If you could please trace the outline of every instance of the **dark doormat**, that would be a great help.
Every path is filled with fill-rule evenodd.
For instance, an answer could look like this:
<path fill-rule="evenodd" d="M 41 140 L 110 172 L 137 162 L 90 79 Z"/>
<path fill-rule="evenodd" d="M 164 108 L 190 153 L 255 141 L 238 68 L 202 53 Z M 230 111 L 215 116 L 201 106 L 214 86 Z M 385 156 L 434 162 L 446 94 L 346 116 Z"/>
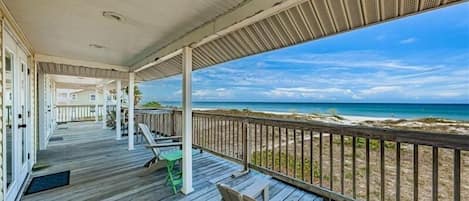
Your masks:
<path fill-rule="evenodd" d="M 63 139 L 63 137 L 50 137 L 49 141 L 62 141 Z"/>
<path fill-rule="evenodd" d="M 53 174 L 36 177 L 33 178 L 26 191 L 25 194 L 26 195 L 43 191 L 63 186 L 69 185 L 70 179 L 70 171 L 65 171 L 63 172 L 55 173 Z"/>

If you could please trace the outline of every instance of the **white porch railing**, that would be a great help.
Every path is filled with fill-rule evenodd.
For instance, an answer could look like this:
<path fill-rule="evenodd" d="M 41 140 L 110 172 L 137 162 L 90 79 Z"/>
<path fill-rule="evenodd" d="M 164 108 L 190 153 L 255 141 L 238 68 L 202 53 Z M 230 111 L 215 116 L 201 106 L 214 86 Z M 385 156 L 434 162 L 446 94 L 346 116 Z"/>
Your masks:
<path fill-rule="evenodd" d="M 57 105 L 56 110 L 56 119 L 57 123 L 73 122 L 84 121 L 94 121 L 97 114 L 99 119 L 102 119 L 104 110 L 102 105 L 98 105 L 97 111 L 95 105 Z M 107 107 L 107 111 L 108 113 L 114 111 L 115 111 L 115 105 L 108 105 Z"/>

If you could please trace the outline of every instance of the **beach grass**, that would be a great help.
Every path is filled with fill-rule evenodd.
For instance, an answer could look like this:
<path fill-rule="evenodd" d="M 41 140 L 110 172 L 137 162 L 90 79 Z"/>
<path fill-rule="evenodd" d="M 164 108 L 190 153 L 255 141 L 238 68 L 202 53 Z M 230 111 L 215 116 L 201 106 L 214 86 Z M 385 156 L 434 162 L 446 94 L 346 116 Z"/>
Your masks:
<path fill-rule="evenodd" d="M 333 135 L 331 144 L 329 134 L 323 134 L 322 153 L 322 165 L 319 161 L 320 155 L 319 133 L 306 132 L 302 138 L 298 133 L 294 135 L 292 130 L 286 134 L 283 130 L 281 135 L 276 131 L 266 131 L 262 134 L 255 127 L 250 127 L 250 133 L 258 133 L 249 138 L 247 143 L 251 145 L 251 163 L 316 185 L 320 185 L 321 179 L 323 187 L 331 189 L 337 192 L 341 191 L 341 175 L 340 171 L 342 164 L 340 152 L 341 148 L 340 135 Z M 381 121 L 374 120 L 366 122 L 366 126 L 406 129 L 447 133 L 448 127 L 466 123 L 462 122 L 432 118 L 412 120 L 401 119 Z M 439 200 L 451 200 L 454 195 L 452 187 L 453 177 L 453 150 L 440 148 L 438 161 L 439 165 Z M 432 147 L 420 145 L 419 150 L 419 199 L 424 200 L 431 199 L 432 181 Z M 401 155 L 401 200 L 411 200 L 413 196 L 413 144 L 401 143 L 400 151 Z M 395 200 L 396 162 L 396 142 L 384 141 L 385 179 L 385 200 Z M 244 110 L 212 110 L 207 112 L 227 115 L 248 116 L 264 118 L 306 120 L 321 120 L 325 118 L 330 118 L 334 115 L 308 115 L 284 113 L 277 114 L 264 112 L 257 112 L 246 109 Z M 370 139 L 370 200 L 379 200 L 380 192 L 380 140 Z M 366 195 L 366 139 L 357 137 L 355 142 L 356 152 L 356 170 L 357 199 L 365 199 Z M 352 181 L 353 177 L 352 164 L 352 153 L 353 141 L 351 136 L 344 136 L 344 194 L 352 197 Z M 469 152 L 461 150 L 461 178 L 469 178 Z M 461 198 L 469 199 L 469 180 L 461 180 Z M 219 133 L 221 139 L 228 139 L 228 147 L 241 146 L 225 136 L 233 135 L 228 130 L 228 133 Z M 222 128 L 224 121 L 219 122 Z M 238 133 L 236 129 L 231 132 Z M 260 135 L 264 136 L 262 142 Z M 332 175 L 329 169 L 332 168 Z M 465 134 L 460 132 L 455 134 Z M 322 180 L 320 177 L 322 171 Z"/>

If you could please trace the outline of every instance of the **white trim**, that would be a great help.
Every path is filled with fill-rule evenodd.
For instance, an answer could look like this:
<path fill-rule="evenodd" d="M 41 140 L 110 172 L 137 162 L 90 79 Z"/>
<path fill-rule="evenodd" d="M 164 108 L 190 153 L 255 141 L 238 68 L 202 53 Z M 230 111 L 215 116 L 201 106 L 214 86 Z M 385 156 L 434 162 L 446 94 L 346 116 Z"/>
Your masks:
<path fill-rule="evenodd" d="M 0 11 L 1 9 L 3 15 L 2 20 L 2 22 L 4 29 L 7 28 L 13 30 L 11 34 L 14 38 L 14 40 L 17 40 L 17 38 L 21 39 L 20 45 L 24 50 L 25 53 L 29 56 L 31 56 L 34 51 L 30 41 L 28 39 L 23 31 L 14 18 L 10 11 L 5 4 L 4 1 L 0 1 Z"/>
<path fill-rule="evenodd" d="M 4 103 L 2 107 L 5 107 L 8 97 L 8 102 L 12 102 L 10 110 L 12 114 L 11 123 L 11 157 L 10 163 L 7 162 L 8 154 L 7 147 L 7 143 L 2 146 L 3 151 L 2 158 L 4 166 L 2 169 L 3 179 L 2 184 L 4 200 L 11 200 L 16 199 L 25 180 L 30 170 L 30 165 L 25 153 L 28 153 L 31 146 L 31 140 L 29 136 L 30 133 L 28 129 L 19 128 L 18 125 L 25 123 L 28 124 L 27 115 L 23 114 L 27 111 L 28 103 L 27 105 L 26 89 L 30 87 L 23 84 L 21 78 L 26 80 L 27 64 L 28 57 L 17 41 L 11 33 L 3 30 L 3 44 L 2 48 L 3 54 L 2 58 L 5 65 L 6 63 L 6 52 L 12 55 L 11 66 L 11 84 L 10 86 L 11 90 L 6 97 L 4 93 L 2 97 Z M 7 188 L 8 173 L 7 171 L 9 165 L 12 169 L 12 173 L 10 177 L 11 182 L 9 188 Z M 3 110 L 3 123 L 7 129 L 5 122 L 9 118 L 6 114 L 7 110 Z M 6 81 L 8 79 L 2 79 L 3 85 L 2 91 L 5 93 Z M 7 135 L 3 135 L 3 142 L 4 142 L 8 142 Z M 6 74 L 4 66 L 3 72 L 4 78 Z M 20 88 L 20 83 L 27 88 Z M 26 149 L 23 150 L 23 141 Z M 19 119 L 19 114 L 22 114 L 21 119 Z M 20 107 L 24 102 L 24 108 Z M 10 95 L 13 99 L 10 101 Z M 23 156 L 25 156 L 23 163 Z"/>
<path fill-rule="evenodd" d="M 182 87 L 182 94 L 183 98 L 182 103 L 182 120 L 183 152 L 182 163 L 183 183 L 181 191 L 185 194 L 189 194 L 194 190 L 192 186 L 192 88 L 191 84 L 192 64 L 192 49 L 189 47 L 183 47 L 183 62 L 182 70 L 183 74 Z"/>
<path fill-rule="evenodd" d="M 134 150 L 134 124 L 134 84 L 135 74 L 133 73 L 129 73 L 129 77 L 128 94 L 128 141 L 128 150 Z"/>
<path fill-rule="evenodd" d="M 103 129 L 107 128 L 107 104 L 108 100 L 107 95 L 108 97 L 108 91 L 106 86 L 104 86 L 103 89 L 103 112 L 102 117 Z"/>
<path fill-rule="evenodd" d="M 34 100 L 31 101 L 34 105 L 34 110 L 31 111 L 31 115 L 33 123 L 34 128 L 32 134 L 34 142 L 32 145 L 31 149 L 31 165 L 30 169 L 32 169 L 32 167 L 37 161 L 37 150 L 39 149 L 38 144 L 39 146 L 39 117 L 38 119 L 39 111 L 39 95 L 38 97 L 39 92 L 38 88 L 37 63 L 30 56 L 31 62 L 34 68 L 33 72 L 33 76 L 34 80 L 31 87 L 35 90 L 33 92 L 34 96 Z"/>
<path fill-rule="evenodd" d="M 2 69 L 2 115 L 2 142 L 7 142 L 6 139 L 5 131 L 6 126 L 5 121 L 6 123 L 5 106 L 6 101 L 5 94 L 5 88 L 6 84 L 5 73 L 6 67 L 5 69 L 6 59 L 6 50 L 5 52 L 6 46 L 4 41 L 6 37 L 4 30 L 2 36 L 2 60 L 3 64 Z M 6 196 L 7 188 L 5 177 L 7 174 L 6 168 L 5 164 L 7 164 L 6 161 L 7 160 L 5 156 L 6 156 L 7 150 L 6 152 L 6 147 L 3 143 L 2 146 L 2 171 L 2 188 L 3 196 Z M 6 27 L 3 25 L 5 24 L 3 19 L 2 23 L 2 27 Z"/>
<path fill-rule="evenodd" d="M 121 80 L 117 80 L 116 83 L 116 140 L 121 140 L 122 135 L 121 126 L 121 105 L 122 95 L 121 84 Z"/>
<path fill-rule="evenodd" d="M 157 65 L 174 57 L 182 53 L 182 49 L 179 49 L 153 62 L 147 64 L 139 68 L 138 68 L 133 72 L 138 72 L 151 67 Z"/>
<path fill-rule="evenodd" d="M 14 51 L 7 47 L 6 42 L 7 44 L 7 38 L 6 35 L 10 34 L 6 32 L 3 38 L 3 45 L 4 43 L 3 50 L 4 55 L 3 57 L 3 61 L 5 65 L 3 69 L 3 94 L 7 91 L 5 90 L 6 82 L 6 56 L 7 52 L 12 55 L 11 61 L 12 63 L 10 71 L 11 71 L 11 94 L 6 94 L 8 98 L 8 96 L 12 96 L 13 98 L 11 101 L 11 106 L 10 110 L 12 114 L 12 124 L 11 122 L 12 129 L 11 150 L 12 154 L 10 163 L 15 163 L 14 161 L 17 156 L 17 152 L 15 150 L 16 146 L 14 143 L 15 140 L 13 138 L 15 135 L 16 130 L 14 125 L 16 125 L 15 114 L 15 108 L 14 82 L 17 80 L 13 77 L 15 76 L 14 70 L 15 72 L 15 61 L 17 57 L 16 51 Z M 9 190 L 7 186 L 8 175 L 7 170 L 9 165 L 12 165 L 7 163 L 7 153 L 8 153 L 6 144 L 3 144 L 3 161 L 2 165 L 3 169 L 3 173 L 4 195 L 4 200 L 12 200 L 11 196 L 15 194 L 11 188 L 15 186 L 17 181 L 15 180 L 17 172 L 17 169 L 14 165 L 12 168 L 12 172 L 11 177 L 12 177 Z M 3 115 L 4 116 L 3 123 L 5 129 L 7 126 L 6 122 L 8 114 L 4 112 L 9 110 L 4 110 Z M 4 136 L 3 142 L 7 142 L 6 134 L 6 130 L 4 130 L 5 135 Z M 3 98 L 3 106 L 5 106 L 6 101 L 4 94 Z M 12 38 L 11 34 L 8 38 Z"/>
<path fill-rule="evenodd" d="M 114 70 L 124 72 L 128 72 L 130 67 L 115 65 L 102 63 L 90 61 L 78 60 L 61 57 L 47 55 L 41 54 L 35 54 L 35 59 L 39 62 L 55 63 L 60 64 L 65 64 L 75 66 L 82 66 L 86 67 L 93 68 L 108 70 Z"/>
<path fill-rule="evenodd" d="M 32 55 L 30 50 L 20 41 L 22 40 L 17 39 L 18 37 L 18 35 L 17 35 L 8 21 L 6 21 L 5 26 L 6 24 L 4 31 L 11 35 L 14 41 L 18 46 L 27 56 Z"/>
<path fill-rule="evenodd" d="M 165 46 L 165 47 L 158 49 L 152 49 L 153 52 L 148 52 L 144 58 L 136 58 L 135 61 L 130 70 L 133 71 L 142 67 L 154 61 L 157 57 L 161 58 L 177 50 L 189 45 L 194 48 L 213 40 L 233 31 L 249 25 L 273 15 L 293 6 L 306 1 L 304 0 L 286 0 L 282 1 L 276 0 L 251 0 L 224 14 L 190 32 Z"/>
<path fill-rule="evenodd" d="M 46 90 L 46 78 L 45 74 L 41 73 L 39 74 L 38 75 L 38 92 L 39 106 L 38 104 L 39 110 L 39 116 L 38 114 L 39 122 L 39 150 L 46 150 L 47 148 L 48 143 L 47 126 L 47 103 L 46 98 L 47 94 L 45 88 Z"/>
<path fill-rule="evenodd" d="M 95 121 L 97 122 L 99 121 L 98 110 L 99 108 L 97 99 L 98 89 L 96 88 L 95 92 L 94 96 L 95 94 L 95 101 L 94 99 L 95 105 L 95 112 L 94 110 L 95 116 Z M 91 100 L 91 95 L 93 94 L 90 94 L 90 102 Z"/>

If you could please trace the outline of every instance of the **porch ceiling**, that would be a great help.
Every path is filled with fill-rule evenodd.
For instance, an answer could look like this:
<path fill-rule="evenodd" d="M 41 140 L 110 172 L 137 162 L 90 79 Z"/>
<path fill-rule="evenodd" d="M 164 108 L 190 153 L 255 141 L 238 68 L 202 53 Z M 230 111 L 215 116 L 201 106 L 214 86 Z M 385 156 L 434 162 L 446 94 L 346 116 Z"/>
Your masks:
<path fill-rule="evenodd" d="M 73 76 L 55 75 L 51 75 L 51 80 L 52 78 L 55 82 L 62 83 L 73 83 L 79 85 L 79 84 L 88 85 L 100 85 L 105 83 L 109 81 L 110 80 L 94 78 L 81 77 Z"/>
<path fill-rule="evenodd" d="M 81 77 L 98 78 L 109 79 L 113 79 L 128 80 L 128 73 L 111 69 L 102 69 L 83 66 L 78 65 L 64 64 L 49 62 L 39 62 L 38 65 L 39 72 L 47 74 L 58 75 L 64 75 Z"/>
<path fill-rule="evenodd" d="M 55 61 L 44 61 L 40 63 L 43 71 L 55 74 L 66 72 L 70 75 L 122 79 L 127 79 L 127 71 L 135 71 L 137 81 L 143 81 L 163 78 L 181 73 L 181 48 L 190 45 L 193 49 L 193 68 L 198 69 L 239 58 L 304 42 L 314 40 L 379 23 L 465 1 L 461 0 L 195 0 L 191 1 L 181 0 L 164 1 L 136 0 L 131 2 L 115 0 L 94 1 L 90 0 L 65 1 L 59 0 L 4 0 L 11 13 L 27 35 L 37 53 L 57 57 L 115 65 L 110 68 L 99 69 L 95 66 L 67 64 Z M 103 17 L 103 11 L 115 11 L 122 15 L 123 21 L 118 21 Z M 71 66 L 79 67 L 72 70 L 62 71 Z"/>
<path fill-rule="evenodd" d="M 98 78 L 82 77 L 75 76 L 59 75 L 51 75 L 51 79 L 55 82 L 56 86 L 56 88 L 61 89 L 99 89 L 104 87 L 105 85 L 108 90 L 110 90 L 117 88 L 116 87 L 115 80 Z M 122 88 L 127 87 L 127 84 L 128 83 L 125 82 L 121 83 Z"/>
<path fill-rule="evenodd" d="M 169 1 L 137 0 L 128 1 L 116 0 L 76 0 L 72 1 L 54 0 L 3 0 L 17 22 L 23 30 L 37 53 L 74 59 L 126 66 L 133 64 L 139 58 L 146 55 L 149 51 L 160 48 L 188 32 L 239 5 L 244 0 L 173 0 Z M 116 12 L 122 16 L 123 20 L 119 21 L 103 16 L 103 11 L 111 11 Z M 90 44 L 95 44 L 104 48 L 91 47 Z"/>

